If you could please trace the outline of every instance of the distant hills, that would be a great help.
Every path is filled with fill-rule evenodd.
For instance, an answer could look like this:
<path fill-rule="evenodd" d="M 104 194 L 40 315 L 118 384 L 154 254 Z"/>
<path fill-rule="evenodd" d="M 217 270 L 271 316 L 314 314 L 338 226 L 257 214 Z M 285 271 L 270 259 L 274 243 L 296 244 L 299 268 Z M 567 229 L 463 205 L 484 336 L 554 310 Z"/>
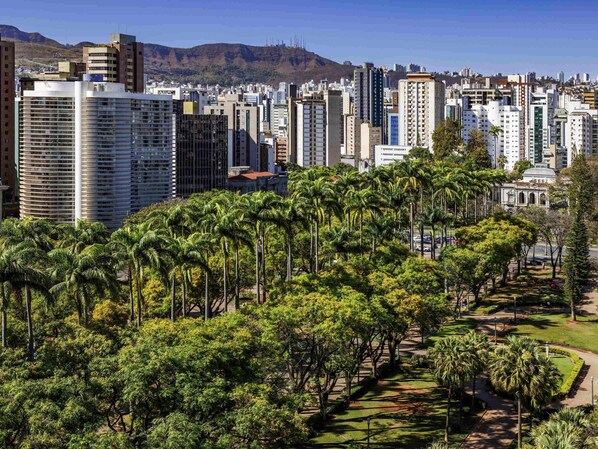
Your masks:
<path fill-rule="evenodd" d="M 353 76 L 354 66 L 338 63 L 301 48 L 281 46 L 252 46 L 241 44 L 205 44 L 186 49 L 169 47 L 157 44 L 145 43 L 145 72 L 154 79 L 171 81 L 231 85 L 252 82 L 275 83 L 282 81 L 301 83 L 311 80 L 318 81 L 324 79 L 336 81 L 343 77 L 349 78 Z M 0 25 L 0 34 L 4 40 L 15 40 L 17 66 L 25 70 L 37 71 L 57 66 L 57 62 L 63 60 L 82 60 L 82 46 L 92 43 L 84 42 L 75 45 L 63 44 L 35 32 L 31 33 L 22 31 L 11 25 Z"/>

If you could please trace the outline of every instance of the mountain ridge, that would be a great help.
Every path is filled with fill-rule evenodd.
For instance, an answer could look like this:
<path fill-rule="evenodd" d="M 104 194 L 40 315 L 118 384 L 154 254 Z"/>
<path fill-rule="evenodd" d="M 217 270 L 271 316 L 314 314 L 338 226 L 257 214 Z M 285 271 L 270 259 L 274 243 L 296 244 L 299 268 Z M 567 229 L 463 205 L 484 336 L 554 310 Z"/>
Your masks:
<path fill-rule="evenodd" d="M 284 81 L 299 83 L 311 80 L 318 81 L 325 79 L 335 81 L 343 77 L 353 77 L 353 65 L 341 64 L 300 47 L 279 46 L 258 46 L 239 43 L 209 43 L 186 48 L 171 47 L 159 44 L 144 43 L 145 61 L 145 72 L 154 79 L 161 81 L 171 81 L 228 85 L 252 82 L 273 83 Z M 81 48 L 92 43 L 64 44 L 35 32 L 31 33 L 23 31 L 11 25 L 0 25 L 1 38 L 15 41 L 17 65 L 25 71 L 37 71 L 56 66 L 59 60 L 82 60 Z"/>

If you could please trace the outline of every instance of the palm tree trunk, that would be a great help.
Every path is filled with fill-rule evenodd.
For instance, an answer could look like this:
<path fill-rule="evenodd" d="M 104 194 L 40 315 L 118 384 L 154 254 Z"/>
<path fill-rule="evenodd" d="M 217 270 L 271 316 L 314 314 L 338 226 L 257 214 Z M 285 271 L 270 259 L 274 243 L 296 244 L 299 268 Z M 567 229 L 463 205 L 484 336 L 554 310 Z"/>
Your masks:
<path fill-rule="evenodd" d="M 287 271 L 286 282 L 290 282 L 292 278 L 292 243 L 291 236 L 288 236 L 287 241 Z"/>
<path fill-rule="evenodd" d="M 445 426 L 445 432 L 444 439 L 445 443 L 448 443 L 449 439 L 450 416 L 451 405 L 452 387 L 449 386 L 448 391 L 447 411 L 446 415 Z"/>
<path fill-rule="evenodd" d="M 7 313 L 6 309 L 7 305 L 6 293 L 4 285 L 0 285 L 1 290 L 2 289 L 0 298 L 2 303 L 0 304 L 1 310 L 1 345 L 3 349 L 7 348 Z"/>
<path fill-rule="evenodd" d="M 223 254 L 224 258 L 223 267 L 223 291 L 224 307 L 224 311 L 227 312 L 228 310 L 228 256 L 226 248 L 226 242 L 225 244 Z"/>
<path fill-rule="evenodd" d="M 319 268 L 319 260 L 318 262 L 319 254 L 319 247 L 318 249 L 319 243 L 319 224 L 317 218 L 315 221 L 315 274 L 318 274 Z"/>
<path fill-rule="evenodd" d="M 133 282 L 133 278 L 131 266 L 129 264 L 128 271 L 128 281 L 129 293 L 130 321 L 131 325 L 134 322 L 135 318 L 134 301 Z"/>
<path fill-rule="evenodd" d="M 517 437 L 518 445 L 517 444 L 518 449 L 521 449 L 522 437 L 522 415 L 521 404 L 521 400 L 518 396 L 517 405 L 517 409 L 518 419 L 517 423 L 518 433 Z"/>
<path fill-rule="evenodd" d="M 83 322 L 83 317 L 82 306 L 78 291 L 74 291 L 74 298 L 77 312 L 78 324 L 81 326 Z"/>
<path fill-rule="evenodd" d="M 359 242 L 361 248 L 363 244 L 363 213 L 361 210 L 359 216 L 360 217 L 359 228 L 360 235 Z"/>
<path fill-rule="evenodd" d="M 26 315 L 28 334 L 27 357 L 29 362 L 33 361 L 35 349 L 34 334 L 32 318 L 32 304 L 31 291 L 29 286 L 25 286 L 26 306 Z"/>
<path fill-rule="evenodd" d="M 314 238 L 314 232 L 312 223 L 310 223 L 310 258 L 309 262 L 310 266 L 310 272 L 314 271 L 313 270 L 313 258 L 314 250 L 313 246 Z"/>
<path fill-rule="evenodd" d="M 434 260 L 435 260 L 435 228 L 432 224 L 431 231 L 432 242 L 431 245 L 431 259 Z"/>
<path fill-rule="evenodd" d="M 424 246 L 423 239 L 424 229 L 424 225 L 423 220 L 420 225 L 420 246 L 421 248 L 420 253 L 422 258 L 424 258 Z M 423 214 L 423 189 L 420 189 L 420 215 Z"/>
<path fill-rule="evenodd" d="M 171 281 L 171 312 L 171 320 L 174 321 L 176 320 L 176 276 L 173 274 Z"/>
<path fill-rule="evenodd" d="M 413 251 L 414 249 L 414 237 L 415 239 L 414 230 L 414 208 L 415 206 L 413 202 L 410 202 L 410 213 L 409 217 L 410 235 L 410 250 Z"/>
<path fill-rule="evenodd" d="M 137 280 L 136 284 L 137 288 L 137 327 L 141 326 L 142 318 L 142 302 L 141 281 L 141 269 L 137 269 Z"/>
<path fill-rule="evenodd" d="M 208 270 L 205 270 L 205 290 L 204 305 L 205 319 L 206 321 L 210 319 L 212 315 L 211 306 L 209 298 L 209 274 Z"/>
<path fill-rule="evenodd" d="M 259 235 L 260 234 L 256 233 L 255 250 L 255 269 L 256 291 L 256 303 L 260 305 L 260 262 L 259 247 L 260 249 L 259 240 Z"/>
<path fill-rule="evenodd" d="M 186 275 L 185 271 L 183 271 L 182 276 L 182 317 L 184 318 L 186 317 L 187 309 L 187 288 Z"/>
<path fill-rule="evenodd" d="M 235 247 L 235 310 L 239 310 L 240 306 L 240 283 L 239 260 L 239 249 L 237 244 Z"/>
<path fill-rule="evenodd" d="M 265 235 L 262 231 L 261 244 L 261 270 L 263 283 L 262 281 L 262 304 L 266 302 L 267 287 L 267 283 L 266 260 L 266 256 L 265 252 L 266 250 L 265 239 Z"/>

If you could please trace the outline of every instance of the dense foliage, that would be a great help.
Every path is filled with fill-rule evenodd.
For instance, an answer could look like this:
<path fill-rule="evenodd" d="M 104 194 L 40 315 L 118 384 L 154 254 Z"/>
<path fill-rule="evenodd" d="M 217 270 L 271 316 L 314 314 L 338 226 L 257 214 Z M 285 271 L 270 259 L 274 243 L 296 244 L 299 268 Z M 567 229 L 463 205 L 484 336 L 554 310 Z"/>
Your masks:
<path fill-rule="evenodd" d="M 466 171 L 454 165 L 414 160 L 360 174 L 343 166 L 292 172 L 288 198 L 268 192 L 240 195 L 229 192 L 212 192 L 142 211 L 111 235 L 101 224 L 54 225 L 44 220 L 6 220 L 0 228 L 0 288 L 3 351 L 0 355 L 0 448 L 272 448 L 295 447 L 307 438 L 306 411 L 313 406 L 325 418 L 332 391 L 342 378 L 347 401 L 359 366 L 367 364 L 375 377 L 383 359 L 394 365 L 401 341 L 412 328 L 424 335 L 439 327 L 458 305 L 448 296 L 461 286 L 459 276 L 483 253 L 481 278 L 486 280 L 502 274 L 510 258 L 518 258 L 533 238 L 527 222 L 502 215 L 491 216 L 490 189 L 504 180 L 503 172 L 492 170 Z M 456 248 L 448 238 L 448 228 L 469 225 Z M 439 243 L 430 245 L 431 259 L 422 259 L 412 249 L 424 254 L 424 235 L 427 230 Z M 476 293 L 477 283 L 469 282 L 462 289 Z M 439 246 L 441 263 L 434 261 Z"/>

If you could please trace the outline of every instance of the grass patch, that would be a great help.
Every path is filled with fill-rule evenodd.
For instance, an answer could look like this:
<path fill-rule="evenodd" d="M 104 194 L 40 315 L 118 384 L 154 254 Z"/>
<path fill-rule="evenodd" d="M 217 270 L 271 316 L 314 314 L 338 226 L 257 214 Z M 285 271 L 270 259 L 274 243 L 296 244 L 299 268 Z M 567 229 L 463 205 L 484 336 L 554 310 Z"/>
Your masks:
<path fill-rule="evenodd" d="M 563 354 L 558 354 L 550 353 L 550 360 L 557 368 L 565 380 L 569 376 L 573 368 L 574 364 L 570 357 Z"/>
<path fill-rule="evenodd" d="M 310 448 L 345 448 L 352 444 L 367 446 L 367 419 L 370 418 L 370 448 L 393 447 L 422 447 L 434 440 L 442 438 L 444 433 L 444 423 L 447 400 L 446 390 L 437 386 L 429 370 L 425 368 L 411 368 L 407 371 L 396 373 L 379 382 L 367 393 L 346 410 L 337 414 L 326 425 L 324 429 L 311 440 Z M 477 416 L 466 416 L 463 421 L 462 431 L 451 435 L 451 443 L 460 443 L 477 420 Z"/>
<path fill-rule="evenodd" d="M 450 336 L 458 336 L 466 334 L 470 330 L 474 329 L 476 325 L 476 321 L 472 318 L 465 317 L 460 319 L 456 319 L 445 324 L 433 335 L 427 338 L 424 343 L 419 345 L 422 348 L 429 348 L 435 345 L 437 340 Z"/>
<path fill-rule="evenodd" d="M 547 342 L 570 346 L 595 352 L 598 352 L 598 321 L 595 317 L 579 316 L 576 322 L 570 321 L 569 314 L 555 313 L 553 314 L 543 314 L 531 315 L 520 322 L 513 333 L 519 335 L 525 335 L 535 339 L 541 342 Z"/>
<path fill-rule="evenodd" d="M 492 314 L 504 308 L 513 308 L 513 297 L 517 297 L 517 303 L 518 307 L 537 305 L 546 305 L 549 301 L 552 305 L 563 304 L 563 296 L 562 291 L 554 287 L 554 283 L 551 278 L 551 271 L 537 268 L 530 268 L 515 279 L 508 282 L 506 286 L 500 286 L 498 281 L 496 291 L 483 298 L 480 306 L 475 309 L 473 313 L 479 315 Z"/>

